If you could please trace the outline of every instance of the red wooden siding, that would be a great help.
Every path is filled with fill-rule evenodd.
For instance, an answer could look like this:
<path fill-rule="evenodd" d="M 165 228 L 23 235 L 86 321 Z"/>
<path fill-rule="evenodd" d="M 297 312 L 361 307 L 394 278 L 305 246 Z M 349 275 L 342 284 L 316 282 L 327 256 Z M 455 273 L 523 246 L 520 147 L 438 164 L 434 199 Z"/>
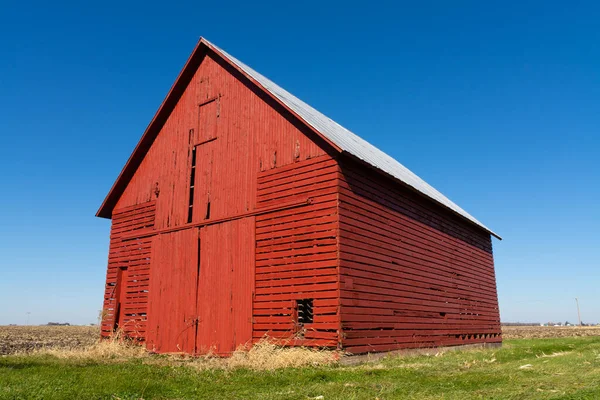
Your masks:
<path fill-rule="evenodd" d="M 109 336 L 117 326 L 130 336 L 141 340 L 145 339 L 150 265 L 150 239 L 130 237 L 137 232 L 144 232 L 154 226 L 155 202 L 148 202 L 135 206 L 114 210 L 112 222 L 106 283 L 105 288 L 102 325 L 101 330 L 103 336 Z"/>
<path fill-rule="evenodd" d="M 217 224 L 201 228 L 200 251 L 201 257 L 197 304 L 198 312 L 197 353 L 205 353 L 228 354 L 237 348 L 252 343 L 252 298 L 254 286 L 254 240 L 255 222 L 254 216 Z"/>
<path fill-rule="evenodd" d="M 152 270 L 150 291 L 151 295 L 149 310 L 147 348 L 157 352 L 179 352 L 202 354 L 210 352 L 218 354 L 229 354 L 239 346 L 252 341 L 252 299 L 254 268 L 254 217 L 249 217 L 197 228 L 192 228 L 154 236 L 152 244 Z"/>
<path fill-rule="evenodd" d="M 490 235 L 473 227 L 441 208 L 406 189 L 349 160 L 344 160 L 340 184 L 340 247 L 342 344 L 350 352 L 384 351 L 412 347 L 427 347 L 501 341 L 496 287 Z"/>
<path fill-rule="evenodd" d="M 310 205 L 261 215 L 256 217 L 256 292 L 254 304 L 254 339 L 258 340 L 265 335 L 285 339 L 285 343 L 318 346 L 337 346 L 340 323 L 338 309 L 339 284 L 337 262 L 337 232 L 338 226 L 337 203 L 337 177 L 339 169 L 335 160 L 327 156 L 317 158 L 264 172 L 259 175 L 257 203 L 261 208 L 289 202 L 312 200 Z M 295 322 L 296 299 L 314 299 L 314 323 L 305 325 L 305 330 L 299 332 Z"/>
<path fill-rule="evenodd" d="M 154 133 L 139 149 L 149 149 L 135 172 L 133 165 L 124 176 L 131 179 L 117 202 L 115 193 L 100 214 L 105 217 L 116 200 L 112 224 L 102 335 L 108 336 L 117 325 L 130 336 L 146 341 L 147 348 L 159 352 L 230 354 L 235 348 L 268 335 L 290 345 L 341 347 L 355 353 L 403 348 L 501 341 L 492 249 L 490 235 L 420 195 L 343 155 L 336 154 L 332 147 L 232 67 L 208 52 L 194 74 L 186 72 L 187 88 L 178 87 L 179 101 L 169 99 L 169 108 L 151 128 Z"/>
<path fill-rule="evenodd" d="M 197 314 L 196 306 L 198 259 L 198 229 L 189 229 L 180 231 L 157 235 L 152 238 L 152 264 L 150 292 L 150 300 L 148 314 L 148 332 L 147 349 L 158 352 L 179 352 L 194 353 L 195 347 L 196 322 Z"/>

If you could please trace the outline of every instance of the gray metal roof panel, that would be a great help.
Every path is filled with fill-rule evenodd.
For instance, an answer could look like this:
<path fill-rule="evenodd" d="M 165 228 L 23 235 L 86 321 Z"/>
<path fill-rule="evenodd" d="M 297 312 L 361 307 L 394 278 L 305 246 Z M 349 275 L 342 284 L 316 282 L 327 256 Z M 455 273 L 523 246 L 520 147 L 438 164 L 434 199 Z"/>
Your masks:
<path fill-rule="evenodd" d="M 204 39 L 206 43 L 212 47 L 278 99 L 300 117 L 306 123 L 324 136 L 343 151 L 350 154 L 399 180 L 482 228 L 499 239 L 502 237 L 495 233 L 441 193 L 396 160 L 382 151 L 288 92 L 270 80 L 218 47 Z"/>

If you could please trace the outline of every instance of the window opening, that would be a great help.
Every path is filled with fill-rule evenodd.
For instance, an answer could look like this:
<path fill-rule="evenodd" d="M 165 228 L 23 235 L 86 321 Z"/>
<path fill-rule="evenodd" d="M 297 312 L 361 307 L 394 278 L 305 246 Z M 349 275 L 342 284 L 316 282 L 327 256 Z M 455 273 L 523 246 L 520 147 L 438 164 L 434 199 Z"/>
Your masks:
<path fill-rule="evenodd" d="M 307 324 L 313 323 L 313 299 L 303 299 L 299 300 L 296 300 L 297 304 L 296 303 L 297 309 L 297 324 L 300 326 Z"/>
<path fill-rule="evenodd" d="M 188 215 L 187 222 L 190 223 L 193 221 L 193 213 L 194 191 L 195 178 L 196 164 L 196 147 L 194 146 L 192 150 L 192 155 L 190 177 L 189 196 L 188 211 Z"/>

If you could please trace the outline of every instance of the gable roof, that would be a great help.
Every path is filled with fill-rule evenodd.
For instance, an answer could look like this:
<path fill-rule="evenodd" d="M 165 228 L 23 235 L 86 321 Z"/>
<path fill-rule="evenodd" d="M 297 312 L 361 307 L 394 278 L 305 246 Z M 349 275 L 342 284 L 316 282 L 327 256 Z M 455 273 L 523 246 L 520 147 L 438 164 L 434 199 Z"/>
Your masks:
<path fill-rule="evenodd" d="M 177 90 L 185 75 L 189 75 L 195 71 L 193 60 L 204 54 L 207 47 L 248 78 L 267 94 L 271 96 L 338 151 L 349 154 L 392 177 L 400 181 L 500 239 L 500 236 L 492 231 L 460 207 L 393 158 L 299 99 L 248 66 L 227 53 L 204 38 L 200 38 L 199 42 L 157 113 L 153 119 L 108 195 L 96 215 L 102 217 L 110 217 L 113 207 L 146 152 L 160 129 L 151 129 L 158 119 L 166 105 L 176 103 L 184 88 Z M 170 98 L 176 96 L 175 100 Z"/>

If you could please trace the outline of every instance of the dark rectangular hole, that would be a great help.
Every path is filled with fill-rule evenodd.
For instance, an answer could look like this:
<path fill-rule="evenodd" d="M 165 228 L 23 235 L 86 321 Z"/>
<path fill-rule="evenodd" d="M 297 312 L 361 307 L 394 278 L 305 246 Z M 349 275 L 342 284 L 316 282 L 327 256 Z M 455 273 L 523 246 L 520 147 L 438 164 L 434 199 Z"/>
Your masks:
<path fill-rule="evenodd" d="M 190 179 L 189 196 L 188 211 L 188 215 L 187 222 L 190 223 L 193 221 L 193 212 L 194 190 L 195 179 L 196 159 L 196 147 L 193 147 L 191 156 L 192 158 L 191 162 Z"/>
<path fill-rule="evenodd" d="M 296 303 L 297 309 L 297 325 L 301 325 L 313 323 L 313 299 L 302 299 L 300 300 L 296 300 L 297 304 Z"/>
<path fill-rule="evenodd" d="M 210 199 L 207 203 L 207 207 L 205 219 L 210 219 L 211 204 Z"/>

